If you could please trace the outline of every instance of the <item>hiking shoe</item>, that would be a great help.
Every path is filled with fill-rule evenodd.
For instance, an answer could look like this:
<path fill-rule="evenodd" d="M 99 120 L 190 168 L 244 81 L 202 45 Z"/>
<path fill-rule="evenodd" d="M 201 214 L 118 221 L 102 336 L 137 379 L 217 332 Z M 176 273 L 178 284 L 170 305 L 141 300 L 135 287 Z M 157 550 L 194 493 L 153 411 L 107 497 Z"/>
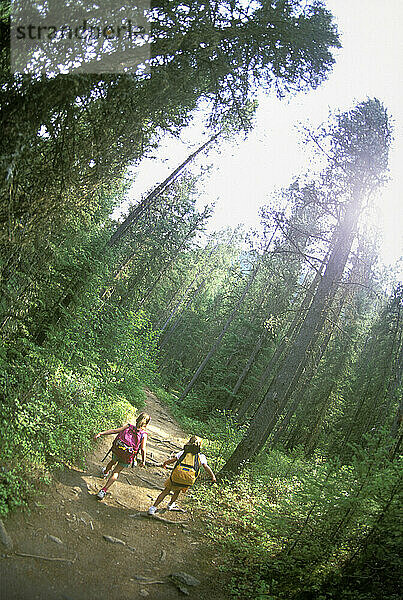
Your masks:
<path fill-rule="evenodd" d="M 98 498 L 96 499 L 102 500 L 105 496 L 107 492 L 103 489 L 101 489 L 96 496 Z"/>
<path fill-rule="evenodd" d="M 178 505 L 174 502 L 173 502 L 169 504 L 168 503 L 167 508 L 169 510 L 179 510 L 179 509 Z"/>
<path fill-rule="evenodd" d="M 151 506 L 148 510 L 148 514 L 150 515 L 154 515 L 156 513 L 157 509 L 155 506 Z"/>

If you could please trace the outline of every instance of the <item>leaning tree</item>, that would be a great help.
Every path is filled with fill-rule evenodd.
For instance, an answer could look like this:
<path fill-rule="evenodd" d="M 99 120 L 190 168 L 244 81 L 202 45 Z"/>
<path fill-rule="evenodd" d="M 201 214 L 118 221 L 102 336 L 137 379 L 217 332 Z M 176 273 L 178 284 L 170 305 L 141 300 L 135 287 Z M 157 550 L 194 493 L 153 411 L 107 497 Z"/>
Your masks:
<path fill-rule="evenodd" d="M 328 146 L 329 167 L 323 180 L 329 189 L 337 192 L 337 204 L 334 195 L 328 210 L 339 216 L 332 237 L 325 269 L 312 299 L 300 325 L 298 333 L 285 350 L 280 364 L 259 407 L 253 416 L 245 435 L 222 469 L 221 475 L 231 475 L 238 471 L 245 462 L 257 455 L 274 429 L 290 398 L 297 389 L 306 368 L 311 353 L 315 351 L 344 274 L 356 235 L 360 215 L 374 190 L 379 186 L 387 168 L 391 131 L 386 110 L 378 100 L 374 99 L 360 103 L 353 109 L 337 116 L 335 125 L 328 131 Z M 294 402 L 294 411 L 299 402 Z"/>

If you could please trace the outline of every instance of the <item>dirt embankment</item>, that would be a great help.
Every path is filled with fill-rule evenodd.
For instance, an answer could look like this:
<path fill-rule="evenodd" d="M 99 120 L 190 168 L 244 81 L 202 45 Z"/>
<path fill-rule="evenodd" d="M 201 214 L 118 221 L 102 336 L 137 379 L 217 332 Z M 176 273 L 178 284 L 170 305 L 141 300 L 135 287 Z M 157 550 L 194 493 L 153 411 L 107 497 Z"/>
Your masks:
<path fill-rule="evenodd" d="M 96 444 L 95 450 L 88 458 L 85 470 L 66 468 L 58 475 L 50 489 L 27 510 L 19 511 L 3 522 L 12 546 L 0 545 L 0 600 L 133 600 L 144 598 L 151 600 L 172 600 L 188 597 L 200 600 L 227 600 L 228 596 L 223 589 L 223 575 L 219 570 L 220 558 L 203 535 L 203 515 L 194 516 L 189 512 L 158 510 L 160 519 L 146 516 L 145 512 L 162 487 L 168 472 L 158 466 L 171 452 L 179 450 L 186 439 L 186 435 L 154 395 L 147 392 L 147 411 L 151 416 L 148 447 L 148 464 L 146 468 L 126 468 L 111 489 L 111 493 L 100 503 L 94 496 L 103 484 L 99 476 L 101 461 L 110 446 L 113 436 L 102 437 Z M 193 580 L 173 582 L 171 575 L 182 571 L 198 580 L 197 586 Z"/>

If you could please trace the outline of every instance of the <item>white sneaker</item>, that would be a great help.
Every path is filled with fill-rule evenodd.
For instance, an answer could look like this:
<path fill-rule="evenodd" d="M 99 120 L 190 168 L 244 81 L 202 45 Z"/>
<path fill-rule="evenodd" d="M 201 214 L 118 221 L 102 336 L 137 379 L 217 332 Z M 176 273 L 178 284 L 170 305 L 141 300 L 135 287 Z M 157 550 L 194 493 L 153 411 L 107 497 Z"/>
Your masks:
<path fill-rule="evenodd" d="M 157 509 L 155 506 L 151 506 L 148 510 L 148 514 L 150 515 L 154 515 L 156 513 Z"/>

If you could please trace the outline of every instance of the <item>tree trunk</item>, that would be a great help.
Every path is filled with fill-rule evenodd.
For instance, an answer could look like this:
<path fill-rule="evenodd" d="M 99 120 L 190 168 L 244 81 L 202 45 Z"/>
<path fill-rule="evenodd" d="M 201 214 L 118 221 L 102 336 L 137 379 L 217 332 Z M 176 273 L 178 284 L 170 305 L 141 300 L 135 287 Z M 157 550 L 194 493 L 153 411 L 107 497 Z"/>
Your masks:
<path fill-rule="evenodd" d="M 162 331 L 166 328 L 167 322 L 169 322 L 175 314 L 191 289 L 198 279 L 201 274 L 206 268 L 206 264 L 213 253 L 217 248 L 218 244 L 217 244 L 211 248 L 208 253 L 206 248 L 206 255 L 203 255 L 194 265 L 190 272 L 186 270 L 184 278 L 176 289 L 163 309 L 159 311 L 156 321 L 155 329 Z M 186 283 L 190 274 L 191 279 L 190 283 Z M 172 308 L 172 306 L 179 295 L 180 297 Z M 167 317 L 168 310 L 169 313 Z"/>
<path fill-rule="evenodd" d="M 357 197 L 353 196 L 346 209 L 344 219 L 338 230 L 325 271 L 297 335 L 287 349 L 282 362 L 267 392 L 263 401 L 256 412 L 245 435 L 221 471 L 221 475 L 234 475 L 246 460 L 256 456 L 273 430 L 276 422 L 276 415 L 280 414 L 297 385 L 306 365 L 308 357 L 322 330 L 327 315 L 327 311 L 334 298 L 344 271 L 351 248 L 354 237 L 361 205 Z"/>
<path fill-rule="evenodd" d="M 292 407 L 289 407 L 279 426 L 277 426 L 277 430 L 270 444 L 272 448 L 285 434 L 285 429 L 299 405 L 304 402 L 304 397 L 312 380 L 315 375 L 335 329 L 342 310 L 348 300 L 348 295 L 344 293 L 340 295 L 337 307 L 333 310 L 332 319 L 324 338 L 314 359 L 312 367 L 309 374 L 304 378 L 302 384 L 296 392 L 296 398 L 293 403 Z M 317 406 L 324 408 L 334 386 L 333 380 L 331 384 L 325 387 L 321 394 L 321 400 L 318 401 Z M 344 365 L 348 350 L 348 343 L 345 343 L 345 352 L 343 352 L 336 368 L 337 373 Z M 313 424 L 311 422 L 311 432 L 319 422 L 315 415 L 315 420 Z M 356 272 L 352 269 L 349 278 L 350 283 L 353 279 Z M 296 437 L 298 445 L 300 442 L 300 434 L 297 433 Z M 349 295 L 353 296 L 354 292 Z"/>
<path fill-rule="evenodd" d="M 197 281 L 205 265 L 206 257 L 204 257 L 201 265 L 191 281 L 187 286 L 182 294 L 182 296 L 172 309 L 168 316 L 163 323 L 159 320 L 156 327 L 160 332 L 160 340 L 162 335 L 172 320 L 177 314 L 188 293 Z M 211 274 L 215 267 L 214 263 L 203 278 L 201 282 L 190 296 L 190 299 L 197 295 L 198 291 L 202 288 L 208 276 Z M 210 250 L 206 260 L 208 260 L 216 249 L 217 245 Z M 181 288 L 181 285 L 169 302 L 169 305 L 179 293 Z M 190 302 L 186 302 L 185 306 L 182 308 L 182 312 L 186 309 Z"/>
<path fill-rule="evenodd" d="M 252 336 L 254 332 L 250 331 L 257 319 L 260 310 L 264 302 L 267 301 L 267 291 L 270 285 L 268 282 L 263 288 L 260 294 L 260 297 L 257 305 L 251 308 L 248 313 L 244 313 L 243 318 L 248 322 L 239 329 L 238 337 L 243 340 L 245 345 L 249 343 L 249 341 L 253 341 Z M 225 364 L 225 370 L 229 370 L 236 360 L 243 357 L 245 352 L 245 348 L 235 347 L 233 349 L 229 354 Z M 227 405 L 234 409 L 236 404 L 232 395 L 233 391 L 230 398 L 228 401 Z M 248 369 L 247 375 L 253 363 L 253 360 Z"/>
<path fill-rule="evenodd" d="M 274 352 L 264 370 L 255 389 L 244 399 L 236 411 L 237 419 L 241 424 L 244 421 L 249 408 L 254 404 L 253 399 L 259 397 L 263 388 L 270 377 L 273 373 L 284 351 L 294 338 L 301 323 L 301 315 L 304 315 L 310 304 L 319 283 L 324 265 L 321 270 L 317 272 L 305 295 L 303 300 L 285 334 L 283 338 L 277 346 Z"/>
<path fill-rule="evenodd" d="M 131 212 L 125 220 L 121 223 L 108 241 L 108 246 L 111 246 L 115 244 L 120 240 L 131 224 L 137 220 L 152 203 L 156 198 L 162 194 L 165 190 L 178 176 L 185 167 L 199 154 L 207 147 L 218 138 L 221 133 L 221 131 L 207 140 L 204 144 L 191 154 L 162 182 L 139 203 Z"/>
<path fill-rule="evenodd" d="M 256 357 L 259 352 L 268 333 L 265 329 L 261 335 L 260 335 L 247 363 L 245 366 L 232 390 L 231 394 L 234 399 L 239 390 L 242 384 L 246 378 L 254 362 Z M 232 407 L 233 399 L 228 407 L 230 410 Z"/>
<path fill-rule="evenodd" d="M 139 301 L 139 307 L 141 307 L 149 298 L 153 292 L 156 286 L 163 276 L 164 276 L 178 256 L 183 249 L 187 242 L 194 234 L 200 222 L 204 219 L 203 214 L 200 219 L 199 219 L 194 223 L 189 231 L 183 239 L 180 244 L 176 249 L 173 255 L 162 269 L 157 277 L 154 281 L 152 285 Z"/>
<path fill-rule="evenodd" d="M 219 346 L 223 338 L 244 300 L 257 274 L 262 263 L 262 257 L 253 270 L 241 296 L 236 303 L 235 306 L 224 324 L 219 335 L 213 344 L 210 350 L 200 364 L 186 388 L 177 401 L 182 402 L 189 392 L 190 392 L 202 371 Z M 268 248 L 277 230 L 276 227 L 266 248 Z"/>
<path fill-rule="evenodd" d="M 177 305 L 168 318 L 164 324 L 163 328 L 161 330 L 161 340 L 160 345 L 161 349 L 166 344 L 172 333 L 176 328 L 180 321 L 180 315 L 177 315 L 178 311 L 179 305 Z M 198 294 L 203 288 L 207 279 L 204 277 L 197 287 L 190 295 L 186 303 L 182 308 L 182 314 L 183 314 Z M 168 326 L 172 320 L 176 315 L 176 322 L 170 327 L 166 333 L 165 332 Z"/>

